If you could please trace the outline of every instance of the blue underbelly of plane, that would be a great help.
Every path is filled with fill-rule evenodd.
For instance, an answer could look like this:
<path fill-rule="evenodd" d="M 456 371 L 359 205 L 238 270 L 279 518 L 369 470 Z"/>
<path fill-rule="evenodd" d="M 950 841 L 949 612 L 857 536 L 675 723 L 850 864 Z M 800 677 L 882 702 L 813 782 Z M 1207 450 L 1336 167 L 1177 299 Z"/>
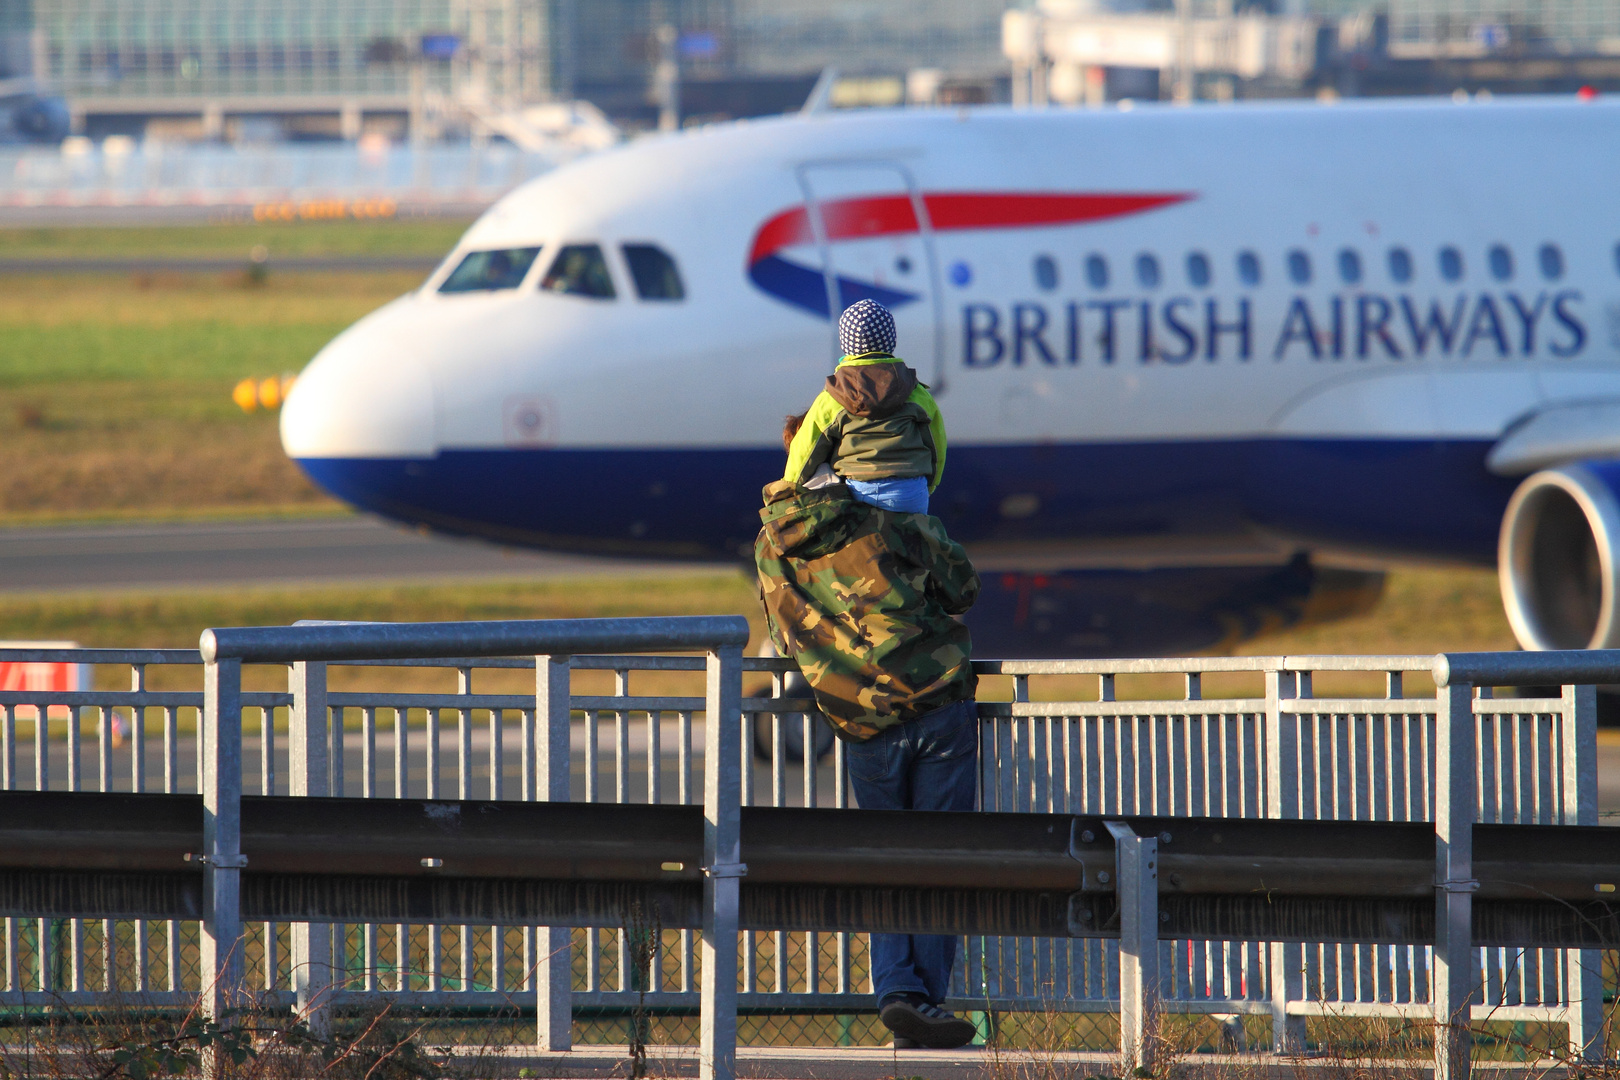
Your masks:
<path fill-rule="evenodd" d="M 1389 440 L 1237 440 L 1100 445 L 954 446 L 931 508 L 960 542 L 1041 551 L 1043 563 L 1062 565 L 1063 547 L 1090 540 L 1179 539 L 1183 550 L 1260 527 L 1298 552 L 1269 565 L 989 572 L 969 621 L 980 657 L 1185 655 L 1224 648 L 1269 630 L 1366 611 L 1377 601 L 1382 574 L 1317 568 L 1306 553 L 1318 545 L 1489 564 L 1494 560 L 1498 526 L 1513 485 L 1483 468 L 1489 442 Z M 592 450 L 445 450 L 433 459 L 303 459 L 299 463 L 322 488 L 359 507 L 409 523 L 519 546 L 631 556 L 747 561 L 759 523 L 760 488 L 781 474 L 782 454 L 774 450 Z"/>
<path fill-rule="evenodd" d="M 1096 539 L 1225 536 L 1258 526 L 1308 547 L 1320 545 L 1492 564 L 1499 523 L 1514 484 L 1484 469 L 1488 441 L 1261 439 L 1139 443 L 953 447 L 931 510 L 963 544 L 1029 541 L 1049 545 Z M 732 560 L 752 549 L 762 486 L 781 475 L 781 451 L 758 449 L 449 450 L 431 459 L 301 459 L 299 463 L 318 485 L 355 506 L 410 523 L 519 546 L 652 557 Z"/>

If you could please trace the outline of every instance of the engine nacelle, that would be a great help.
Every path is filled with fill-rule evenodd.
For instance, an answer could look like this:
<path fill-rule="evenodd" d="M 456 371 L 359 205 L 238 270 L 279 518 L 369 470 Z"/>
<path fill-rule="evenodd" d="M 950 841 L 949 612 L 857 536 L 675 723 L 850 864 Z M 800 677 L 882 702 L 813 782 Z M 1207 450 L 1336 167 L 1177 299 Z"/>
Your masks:
<path fill-rule="evenodd" d="M 23 141 L 47 143 L 59 143 L 71 133 L 71 116 L 66 104 L 62 99 L 29 94 L 0 99 L 0 141 Z"/>
<path fill-rule="evenodd" d="M 1620 461 L 1594 461 L 1561 466 L 1535 473 L 1521 483 L 1506 508 L 1500 533 L 1498 562 L 1501 591 L 1507 616 L 1520 645 L 1528 650 L 1620 648 L 1620 612 L 1617 608 L 1616 549 L 1620 533 Z"/>

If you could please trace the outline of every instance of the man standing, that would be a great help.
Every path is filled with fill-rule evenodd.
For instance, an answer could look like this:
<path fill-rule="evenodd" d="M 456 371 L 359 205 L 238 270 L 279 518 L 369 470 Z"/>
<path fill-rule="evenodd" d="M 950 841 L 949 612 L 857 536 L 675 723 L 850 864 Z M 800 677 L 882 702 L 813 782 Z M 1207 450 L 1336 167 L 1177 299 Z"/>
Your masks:
<path fill-rule="evenodd" d="M 964 550 L 948 537 L 940 520 L 922 513 L 893 512 L 855 499 L 844 482 L 804 485 L 787 478 L 768 485 L 755 553 L 763 604 L 776 650 L 796 659 L 824 714 L 847 743 L 851 783 L 861 809 L 973 811 L 978 775 L 978 725 L 969 631 L 956 617 L 968 611 L 977 596 L 980 582 Z M 872 934 L 870 963 L 882 1022 L 895 1033 L 895 1046 L 958 1047 L 972 1040 L 974 1026 L 943 1008 L 958 945 L 957 936 Z"/>

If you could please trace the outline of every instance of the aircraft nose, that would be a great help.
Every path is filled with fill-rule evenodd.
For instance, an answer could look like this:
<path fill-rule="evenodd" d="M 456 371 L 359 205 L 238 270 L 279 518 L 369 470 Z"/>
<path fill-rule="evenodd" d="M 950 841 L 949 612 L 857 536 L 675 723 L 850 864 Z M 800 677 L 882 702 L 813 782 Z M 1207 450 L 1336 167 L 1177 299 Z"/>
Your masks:
<path fill-rule="evenodd" d="M 296 381 L 282 409 L 280 427 L 284 452 L 307 468 L 314 462 L 336 459 L 373 459 L 430 458 L 437 453 L 434 392 L 429 372 L 407 343 L 368 320 L 350 328 L 320 351 Z"/>

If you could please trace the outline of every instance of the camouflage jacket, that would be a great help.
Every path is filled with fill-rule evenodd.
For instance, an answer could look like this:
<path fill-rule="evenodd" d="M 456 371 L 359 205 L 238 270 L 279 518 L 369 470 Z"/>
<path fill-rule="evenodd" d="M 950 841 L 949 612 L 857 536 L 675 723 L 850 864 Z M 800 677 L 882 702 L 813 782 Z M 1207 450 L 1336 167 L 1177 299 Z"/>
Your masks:
<path fill-rule="evenodd" d="M 949 539 L 941 522 L 931 515 L 891 513 L 854 500 L 842 484 L 809 492 L 784 479 L 766 486 L 755 554 L 762 600 L 773 642 L 782 655 L 796 657 L 821 709 L 844 739 L 864 742 L 883 729 L 975 695 L 977 679 L 971 670 L 971 640 L 967 627 L 951 617 L 968 611 L 976 598 L 981 583 L 963 548 Z"/>

